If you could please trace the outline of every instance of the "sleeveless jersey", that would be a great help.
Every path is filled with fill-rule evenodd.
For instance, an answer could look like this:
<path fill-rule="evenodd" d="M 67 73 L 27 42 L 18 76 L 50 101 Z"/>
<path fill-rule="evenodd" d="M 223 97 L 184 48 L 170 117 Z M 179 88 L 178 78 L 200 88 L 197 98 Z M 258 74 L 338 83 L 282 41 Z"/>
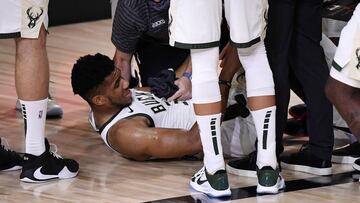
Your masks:
<path fill-rule="evenodd" d="M 98 129 L 95 124 L 95 120 L 91 111 L 89 117 L 89 121 L 93 128 L 98 131 L 106 145 L 111 148 L 107 140 L 108 131 L 114 124 L 122 119 L 137 116 L 142 116 L 148 118 L 151 124 L 150 128 L 151 127 L 162 128 L 173 128 L 189 130 L 195 124 L 196 120 L 191 101 L 172 102 L 168 102 L 165 100 L 157 97 L 151 93 L 147 92 L 140 91 L 132 89 L 131 91 L 132 97 L 132 101 L 131 105 L 122 109 L 106 122 L 103 126 Z"/>

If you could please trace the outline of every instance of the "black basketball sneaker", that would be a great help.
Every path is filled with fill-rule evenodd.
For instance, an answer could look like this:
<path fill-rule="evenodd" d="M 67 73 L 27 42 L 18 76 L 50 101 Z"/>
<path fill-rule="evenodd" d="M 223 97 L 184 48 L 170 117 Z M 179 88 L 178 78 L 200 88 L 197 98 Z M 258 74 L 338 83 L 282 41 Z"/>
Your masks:
<path fill-rule="evenodd" d="M 306 118 L 307 113 L 307 109 L 306 104 L 297 104 L 299 105 L 295 105 L 289 108 L 289 113 L 294 119 L 299 120 L 305 120 Z"/>
<path fill-rule="evenodd" d="M 299 151 L 294 153 L 288 154 L 283 154 L 281 157 L 281 164 L 282 168 L 292 170 L 304 172 L 317 175 L 331 175 L 332 171 L 332 165 L 331 160 L 325 160 L 316 156 L 316 154 L 312 152 L 308 145 L 303 145 Z"/>
<path fill-rule="evenodd" d="M 46 149 L 44 153 L 39 156 L 35 156 L 30 154 L 25 154 L 23 158 L 24 162 L 23 163 L 22 173 L 20 175 L 20 180 L 26 182 L 30 182 L 34 183 L 47 181 L 55 179 L 64 179 L 71 178 L 75 177 L 78 173 L 79 168 L 79 164 L 75 160 L 69 159 L 64 159 L 59 155 L 55 152 L 51 152 L 49 143 L 46 138 L 45 141 Z"/>
<path fill-rule="evenodd" d="M 248 157 L 232 160 L 231 160 L 227 163 L 226 168 L 229 173 L 236 175 L 250 177 L 257 177 L 257 169 L 256 165 L 257 157 L 257 152 L 255 151 L 251 153 L 247 156 Z"/>
<path fill-rule="evenodd" d="M 346 163 L 350 164 L 354 163 L 354 161 L 360 158 L 360 143 L 358 142 L 354 142 L 354 143 L 343 146 L 335 149 L 332 153 L 332 162 L 339 163 Z"/>
<path fill-rule="evenodd" d="M 22 159 L 17 152 L 16 152 L 9 149 L 7 148 L 9 147 L 3 144 L 1 139 L 0 137 L 0 171 L 9 171 L 18 170 L 22 168 Z M 6 141 L 5 143 L 7 143 Z"/>
<path fill-rule="evenodd" d="M 358 171 L 360 171 L 360 158 L 356 160 L 355 160 L 353 164 L 353 168 L 357 170 Z M 360 179 L 359 180 L 360 182 Z"/>

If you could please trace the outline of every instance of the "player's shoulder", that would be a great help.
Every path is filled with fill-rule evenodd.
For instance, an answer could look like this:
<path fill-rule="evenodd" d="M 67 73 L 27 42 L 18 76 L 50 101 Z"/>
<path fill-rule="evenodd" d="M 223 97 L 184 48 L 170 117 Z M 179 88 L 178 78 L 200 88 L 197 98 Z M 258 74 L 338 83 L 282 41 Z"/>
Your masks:
<path fill-rule="evenodd" d="M 135 129 L 139 129 L 143 127 L 148 127 L 151 123 L 152 119 L 150 117 L 145 114 L 135 114 L 121 119 L 115 122 L 111 127 L 111 133 L 124 134 L 132 133 Z"/>

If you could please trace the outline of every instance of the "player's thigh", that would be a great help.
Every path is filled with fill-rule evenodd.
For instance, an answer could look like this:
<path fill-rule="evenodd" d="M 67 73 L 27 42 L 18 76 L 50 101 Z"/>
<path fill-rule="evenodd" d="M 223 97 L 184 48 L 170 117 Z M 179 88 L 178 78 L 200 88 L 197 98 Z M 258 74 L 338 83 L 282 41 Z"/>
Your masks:
<path fill-rule="evenodd" d="M 240 48 L 244 48 L 249 47 L 258 42 L 263 38 L 265 33 L 266 19 L 266 15 L 268 4 L 266 0 L 225 0 L 224 4 L 225 8 L 225 14 L 228 24 L 230 28 L 230 35 L 231 41 L 236 47 Z"/>
<path fill-rule="evenodd" d="M 214 47 L 219 45 L 220 37 L 220 30 L 222 11 L 222 4 L 221 0 L 171 0 L 169 15 L 170 20 L 169 24 L 170 44 L 175 47 L 191 49 L 203 48 L 207 48 Z"/>

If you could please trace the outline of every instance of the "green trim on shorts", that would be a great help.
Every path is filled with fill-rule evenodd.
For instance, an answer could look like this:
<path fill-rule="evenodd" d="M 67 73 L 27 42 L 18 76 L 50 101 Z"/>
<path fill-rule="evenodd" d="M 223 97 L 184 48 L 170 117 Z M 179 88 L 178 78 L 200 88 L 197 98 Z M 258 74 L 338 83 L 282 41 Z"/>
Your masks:
<path fill-rule="evenodd" d="M 220 41 L 217 41 L 213 42 L 198 44 L 191 44 L 175 42 L 174 46 L 178 48 L 185 49 L 200 49 L 211 48 L 220 46 Z"/>
<path fill-rule="evenodd" d="M 231 44 L 237 48 L 246 48 L 250 47 L 255 44 L 261 41 L 261 38 L 259 37 L 257 38 L 256 38 L 250 41 L 251 42 L 243 43 L 238 43 L 234 42 L 230 39 Z"/>
<path fill-rule="evenodd" d="M 343 68 L 338 64 L 334 61 L 336 60 L 333 60 L 332 65 L 337 71 L 341 72 Z"/>
<path fill-rule="evenodd" d="M 21 33 L 19 32 L 15 32 L 17 33 L 0 33 L 0 39 L 17 38 L 21 37 Z"/>

